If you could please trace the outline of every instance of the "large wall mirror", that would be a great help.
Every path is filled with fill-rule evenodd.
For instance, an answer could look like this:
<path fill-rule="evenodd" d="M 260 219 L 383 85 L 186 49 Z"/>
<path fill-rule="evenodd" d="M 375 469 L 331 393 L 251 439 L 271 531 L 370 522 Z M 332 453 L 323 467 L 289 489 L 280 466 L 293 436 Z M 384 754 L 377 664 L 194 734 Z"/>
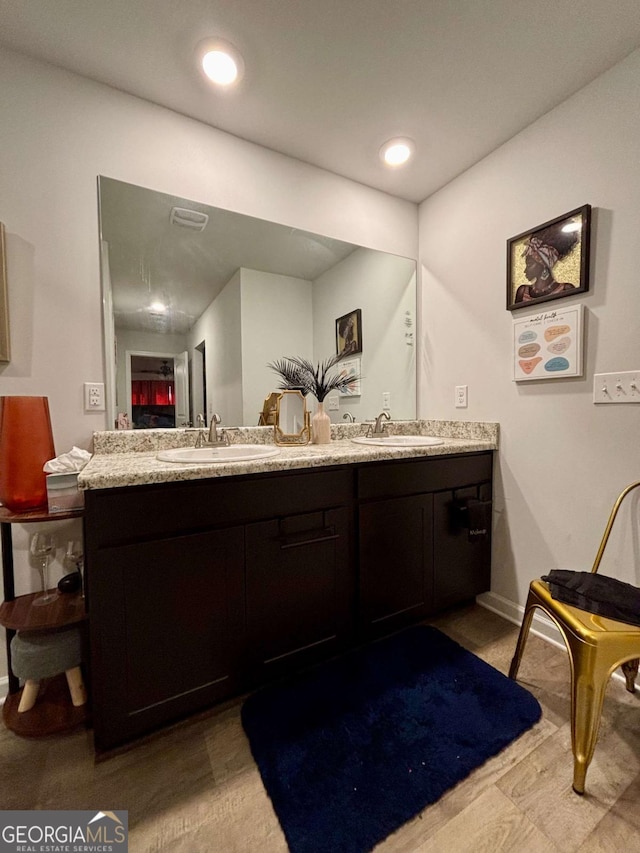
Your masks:
<path fill-rule="evenodd" d="M 416 313 L 416 266 L 415 261 L 147 189 L 105 177 L 99 177 L 101 257 L 107 374 L 107 408 L 110 425 L 115 426 L 119 413 L 126 414 L 132 428 L 177 427 L 194 423 L 198 414 L 219 413 L 225 425 L 257 426 L 265 398 L 278 387 L 278 378 L 266 365 L 284 356 L 301 356 L 317 362 L 337 352 L 337 319 L 356 311 L 361 325 L 357 346 L 343 367 L 362 376 L 347 392 L 324 401 L 333 422 L 373 419 L 383 409 L 383 394 L 389 394 L 391 417 L 401 420 L 416 417 L 415 317 Z"/>

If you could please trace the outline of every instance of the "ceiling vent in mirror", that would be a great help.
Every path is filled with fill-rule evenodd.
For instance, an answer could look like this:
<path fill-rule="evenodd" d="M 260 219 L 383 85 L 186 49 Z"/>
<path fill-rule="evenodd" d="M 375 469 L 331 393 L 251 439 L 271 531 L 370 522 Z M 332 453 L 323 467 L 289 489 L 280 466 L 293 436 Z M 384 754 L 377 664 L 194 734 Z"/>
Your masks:
<path fill-rule="evenodd" d="M 209 218 L 207 214 L 202 213 L 198 211 L 177 207 L 172 207 L 170 215 L 170 220 L 172 224 L 188 228 L 199 231 L 203 231 L 207 224 Z"/>

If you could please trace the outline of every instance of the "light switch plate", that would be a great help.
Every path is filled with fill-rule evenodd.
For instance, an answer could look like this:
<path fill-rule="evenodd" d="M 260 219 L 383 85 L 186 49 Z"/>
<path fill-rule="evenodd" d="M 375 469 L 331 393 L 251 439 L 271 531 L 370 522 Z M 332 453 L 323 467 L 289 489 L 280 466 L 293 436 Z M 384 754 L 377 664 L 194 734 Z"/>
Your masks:
<path fill-rule="evenodd" d="M 594 374 L 593 403 L 601 404 L 640 403 L 640 369 L 635 371 L 622 371 L 611 373 Z"/>
<path fill-rule="evenodd" d="M 328 406 L 328 411 L 339 411 L 339 398 L 335 395 L 327 398 Z"/>

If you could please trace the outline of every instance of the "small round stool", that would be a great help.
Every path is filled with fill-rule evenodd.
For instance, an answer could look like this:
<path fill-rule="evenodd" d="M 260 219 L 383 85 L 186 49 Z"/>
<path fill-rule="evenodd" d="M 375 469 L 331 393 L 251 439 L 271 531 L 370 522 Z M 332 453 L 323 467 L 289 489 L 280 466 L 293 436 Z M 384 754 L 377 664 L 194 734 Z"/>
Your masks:
<path fill-rule="evenodd" d="M 36 702 L 40 680 L 65 672 L 73 706 L 80 706 L 86 703 L 87 697 L 80 667 L 82 659 L 82 646 L 80 630 L 76 627 L 53 632 L 18 632 L 11 641 L 11 664 L 14 675 L 25 682 L 21 699 L 18 708 L 19 713 L 30 710 Z"/>

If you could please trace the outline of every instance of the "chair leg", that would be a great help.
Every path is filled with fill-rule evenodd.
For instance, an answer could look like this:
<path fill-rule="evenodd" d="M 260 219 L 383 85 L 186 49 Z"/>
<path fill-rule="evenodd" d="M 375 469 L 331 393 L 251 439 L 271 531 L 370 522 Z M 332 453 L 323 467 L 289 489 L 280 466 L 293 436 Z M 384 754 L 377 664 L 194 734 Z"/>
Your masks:
<path fill-rule="evenodd" d="M 622 664 L 621 666 L 626 682 L 626 688 L 628 692 L 633 693 L 635 692 L 635 680 L 638 673 L 640 663 L 640 659 L 633 659 Z"/>
<path fill-rule="evenodd" d="M 516 680 L 522 656 L 524 651 L 535 609 L 535 601 L 530 593 L 528 597 L 516 647 L 509 671 L 509 678 Z"/>
<path fill-rule="evenodd" d="M 40 683 L 39 680 L 27 679 L 24 684 L 24 685 L 18 708 L 18 713 L 23 713 L 31 709 L 35 705 L 39 690 Z"/>
<path fill-rule="evenodd" d="M 608 679 L 608 670 L 603 665 L 599 667 L 593 648 L 587 648 L 577 640 L 570 648 L 573 662 L 572 671 L 572 697 L 571 710 L 572 744 L 574 756 L 574 766 L 573 789 L 578 794 L 584 794 L 587 771 L 593 756 L 598 735 L 604 698 Z"/>
<path fill-rule="evenodd" d="M 87 700 L 86 690 L 84 684 L 80 667 L 78 666 L 65 671 L 65 674 L 73 705 L 76 707 L 84 705 Z"/>

